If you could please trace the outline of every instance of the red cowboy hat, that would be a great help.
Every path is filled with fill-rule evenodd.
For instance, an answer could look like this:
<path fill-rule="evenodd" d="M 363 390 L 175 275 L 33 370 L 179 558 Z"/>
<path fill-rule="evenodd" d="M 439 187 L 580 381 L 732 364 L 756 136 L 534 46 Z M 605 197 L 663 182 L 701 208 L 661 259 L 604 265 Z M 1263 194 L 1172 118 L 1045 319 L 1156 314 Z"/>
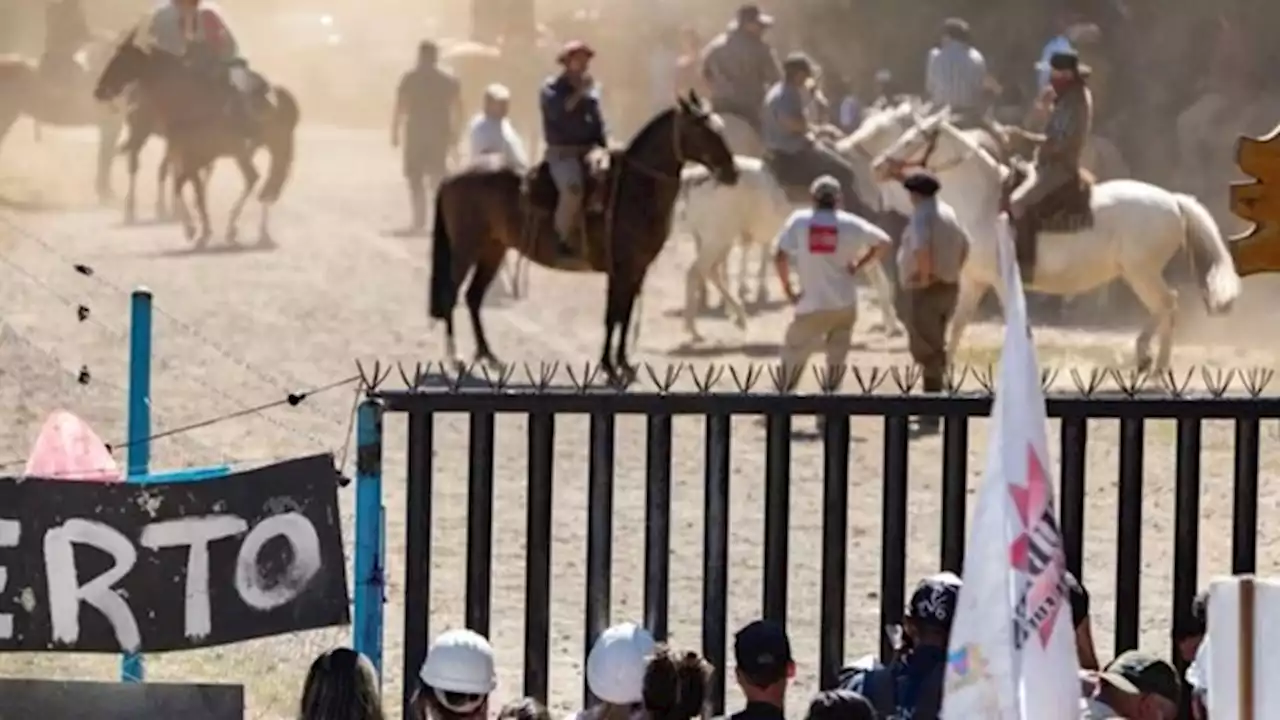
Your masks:
<path fill-rule="evenodd" d="M 557 62 L 564 63 L 573 56 L 582 54 L 588 59 L 594 57 L 595 52 L 586 42 L 575 40 L 565 44 L 557 56 Z"/>

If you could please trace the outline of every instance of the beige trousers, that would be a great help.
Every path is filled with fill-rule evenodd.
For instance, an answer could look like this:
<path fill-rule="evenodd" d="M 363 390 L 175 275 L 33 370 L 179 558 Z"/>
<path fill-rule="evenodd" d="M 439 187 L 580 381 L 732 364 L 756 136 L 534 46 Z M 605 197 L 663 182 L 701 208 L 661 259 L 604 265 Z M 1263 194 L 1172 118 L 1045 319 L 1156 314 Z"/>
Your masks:
<path fill-rule="evenodd" d="M 797 386 L 811 355 L 820 349 L 825 349 L 827 376 L 833 383 L 842 379 L 845 362 L 851 347 L 853 329 L 857 319 L 857 306 L 847 308 L 816 311 L 795 316 L 785 332 L 783 348 L 781 354 L 781 371 L 786 391 L 791 391 Z M 839 377 L 831 377 L 835 373 L 839 373 Z"/>

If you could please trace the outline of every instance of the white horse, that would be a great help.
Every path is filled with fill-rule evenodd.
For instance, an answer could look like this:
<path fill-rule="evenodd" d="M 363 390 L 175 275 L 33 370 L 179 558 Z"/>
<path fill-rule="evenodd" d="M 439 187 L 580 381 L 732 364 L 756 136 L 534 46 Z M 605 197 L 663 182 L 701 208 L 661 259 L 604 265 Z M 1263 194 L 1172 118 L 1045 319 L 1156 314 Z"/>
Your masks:
<path fill-rule="evenodd" d="M 1139 370 L 1151 369 L 1150 340 L 1154 333 L 1160 343 L 1154 367 L 1161 371 L 1169 366 L 1177 293 L 1163 281 L 1163 269 L 1179 250 L 1185 248 L 1205 304 L 1211 313 L 1226 312 L 1240 293 L 1240 280 L 1227 247 L 1209 211 L 1193 197 L 1134 180 L 1115 180 L 1097 184 L 1092 190 L 1093 227 L 1073 233 L 1040 233 L 1034 278 L 1028 289 L 1047 294 L 1066 295 L 1082 293 L 1121 277 L 1153 316 L 1137 338 L 1135 349 Z M 946 120 L 945 112 L 921 121 L 872 164 L 878 172 L 893 163 L 929 169 L 941 179 L 941 198 L 954 207 L 973 244 L 961 274 L 959 297 L 950 333 L 949 352 L 954 353 L 982 297 L 990 287 L 1002 294 L 996 242 L 1013 242 L 1008 220 L 1000 209 L 1004 182 L 1010 172 L 977 143 Z"/>
<path fill-rule="evenodd" d="M 682 172 L 682 197 L 678 218 L 680 228 L 692 235 L 697 243 L 697 257 L 687 272 L 684 327 L 694 341 L 703 339 L 696 328 L 695 318 L 704 296 L 704 283 L 708 283 L 721 295 L 728 315 L 739 329 L 746 328 L 746 281 L 750 256 L 758 256 L 756 301 L 763 302 L 767 299 L 767 272 L 772 263 L 772 244 L 777 232 L 795 208 L 787 199 L 785 192 L 759 158 L 734 156 L 740 179 L 734 187 L 717 184 L 704 167 L 689 167 Z M 877 263 L 867 267 L 867 275 L 873 287 L 884 319 L 882 330 L 891 337 L 901 333 L 893 307 L 893 287 L 882 266 Z M 740 275 L 737 295 L 729 293 L 726 267 L 728 256 L 736 245 L 740 251 Z"/>

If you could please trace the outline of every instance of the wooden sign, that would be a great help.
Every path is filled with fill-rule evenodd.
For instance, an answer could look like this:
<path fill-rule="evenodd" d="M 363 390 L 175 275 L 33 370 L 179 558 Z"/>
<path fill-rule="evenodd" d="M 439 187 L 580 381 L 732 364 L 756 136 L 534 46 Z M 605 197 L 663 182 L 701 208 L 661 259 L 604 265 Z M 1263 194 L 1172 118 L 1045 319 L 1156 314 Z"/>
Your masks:
<path fill-rule="evenodd" d="M 1230 190 L 1232 212 L 1253 223 L 1254 227 L 1244 234 L 1233 238 L 1229 245 L 1238 274 L 1243 277 L 1255 274 L 1280 272 L 1280 126 L 1262 138 L 1241 137 L 1237 142 L 1236 151 L 1237 164 L 1243 172 L 1257 179 L 1253 182 L 1232 183 Z"/>
<path fill-rule="evenodd" d="M 339 478 L 330 455 L 316 455 L 206 481 L 141 484 L 72 483 L 34 478 L 0 478 L 0 652 L 158 652 L 205 647 L 350 622 L 337 490 Z"/>
<path fill-rule="evenodd" d="M 42 720 L 142 720 L 152 718 L 181 718 L 185 720 L 243 720 L 245 714 L 243 685 L 206 685 L 166 683 L 118 683 L 42 680 L 0 679 L 0 720 L 35 718 Z"/>

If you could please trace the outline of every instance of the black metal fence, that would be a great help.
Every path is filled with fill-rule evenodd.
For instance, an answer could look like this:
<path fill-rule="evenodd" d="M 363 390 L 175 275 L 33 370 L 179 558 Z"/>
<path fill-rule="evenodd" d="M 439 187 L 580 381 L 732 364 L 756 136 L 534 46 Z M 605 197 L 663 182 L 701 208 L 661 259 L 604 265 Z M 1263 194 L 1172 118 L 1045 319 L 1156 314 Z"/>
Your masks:
<path fill-rule="evenodd" d="M 620 416 L 643 416 L 647 427 L 643 622 L 659 639 L 667 635 L 669 600 L 673 417 L 694 416 L 704 419 L 705 480 L 702 650 L 718 669 L 726 668 L 731 418 L 761 416 L 765 427 L 764 447 L 735 448 L 732 454 L 765 453 L 762 616 L 786 622 L 792 422 L 802 416 L 821 416 L 823 497 L 819 666 L 822 687 L 831 686 L 844 657 L 851 418 L 882 418 L 883 492 L 879 608 L 882 624 L 900 621 L 905 601 L 908 499 L 907 473 L 913 415 L 943 416 L 939 567 L 960 572 L 963 559 L 970 420 L 989 415 L 992 387 L 990 370 L 952 377 L 944 394 L 914 393 L 917 376 L 910 370 L 871 371 L 819 377 L 823 391 L 809 395 L 757 391 L 767 369 L 670 370 L 661 378 L 650 371 L 646 390 L 598 385 L 584 373 L 564 372 L 570 382 L 558 385 L 556 368 L 544 367 L 515 383 L 513 376 L 404 372 L 408 390 L 372 390 L 388 411 L 408 414 L 406 608 L 429 607 L 434 431 L 436 417 L 462 413 L 469 419 L 466 626 L 487 634 L 490 625 L 494 491 L 495 417 L 508 414 L 523 415 L 527 426 L 527 562 L 525 584 L 524 692 L 545 701 L 548 694 L 554 438 L 558 419 L 568 414 L 589 416 L 589 450 L 586 603 L 583 655 L 608 623 L 611 598 L 615 423 Z M 1186 611 L 1197 590 L 1202 433 L 1205 420 L 1227 420 L 1234 424 L 1233 572 L 1255 570 L 1261 420 L 1280 417 L 1280 397 L 1262 396 L 1271 372 L 1200 372 L 1204 389 L 1190 390 L 1192 374 L 1157 378 L 1111 371 L 1072 376 L 1074 391 L 1055 392 L 1053 374 L 1045 373 L 1049 417 L 1060 420 L 1060 517 L 1069 568 L 1080 576 L 1084 541 L 1088 420 L 1113 419 L 1119 423 L 1115 633 L 1115 651 L 1138 646 L 1144 483 L 1144 439 L 1147 420 L 1174 420 L 1176 425 L 1173 616 Z M 428 646 L 428 612 L 407 612 L 404 625 L 406 698 Z M 725 672 L 717 672 L 712 695 L 716 713 L 723 711 Z M 833 390 L 840 379 L 857 381 L 856 395 Z M 963 377 L 974 377 L 976 391 L 963 390 Z"/>

